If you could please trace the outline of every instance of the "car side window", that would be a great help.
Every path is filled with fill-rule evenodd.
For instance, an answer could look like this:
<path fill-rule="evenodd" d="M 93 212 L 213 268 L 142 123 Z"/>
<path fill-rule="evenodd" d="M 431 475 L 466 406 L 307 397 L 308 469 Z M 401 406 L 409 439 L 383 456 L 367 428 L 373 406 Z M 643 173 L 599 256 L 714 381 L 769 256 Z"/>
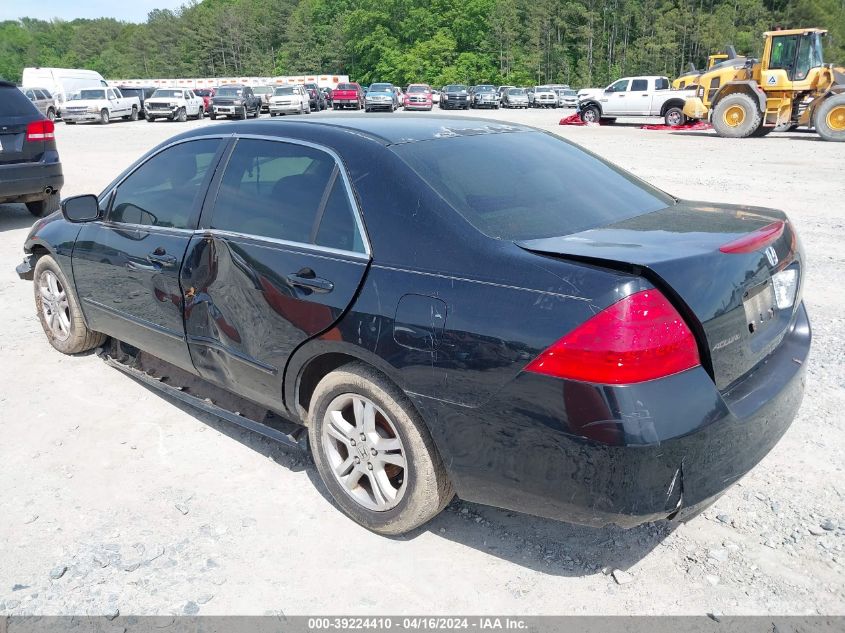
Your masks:
<path fill-rule="evenodd" d="M 662 77 L 656 80 L 656 90 L 668 90 L 670 86 L 668 78 Z"/>
<path fill-rule="evenodd" d="M 642 92 L 648 90 L 648 80 L 644 79 L 636 79 L 632 81 L 630 91 L 633 92 Z"/>
<path fill-rule="evenodd" d="M 316 218 L 336 163 L 330 154 L 310 147 L 291 143 L 252 139 L 240 139 L 232 153 L 222 179 L 212 215 L 211 228 L 295 242 L 311 243 Z"/>
<path fill-rule="evenodd" d="M 141 165 L 119 185 L 114 196 L 109 218 L 112 222 L 184 229 L 192 229 L 192 217 L 205 192 L 205 181 L 208 171 L 220 144 L 220 139 L 201 139 L 178 144 L 161 151 Z"/>
<path fill-rule="evenodd" d="M 339 176 L 334 183 L 321 218 L 315 241 L 316 245 L 360 253 L 365 253 L 365 248 L 352 205 L 345 184 Z"/>
<path fill-rule="evenodd" d="M 611 85 L 608 90 L 610 92 L 625 92 L 628 87 L 628 79 L 623 79 L 625 80 L 620 80 Z"/>

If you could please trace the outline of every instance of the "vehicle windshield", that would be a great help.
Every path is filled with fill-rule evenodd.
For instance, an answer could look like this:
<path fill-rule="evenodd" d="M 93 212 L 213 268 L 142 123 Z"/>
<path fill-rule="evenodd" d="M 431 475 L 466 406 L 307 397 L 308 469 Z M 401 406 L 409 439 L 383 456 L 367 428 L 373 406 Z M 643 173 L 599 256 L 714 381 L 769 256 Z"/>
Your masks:
<path fill-rule="evenodd" d="M 444 90 L 446 92 L 465 92 L 468 88 L 464 85 L 447 85 Z"/>
<path fill-rule="evenodd" d="M 204 97 L 212 96 L 211 95 L 211 90 L 207 89 L 197 89 L 193 91 L 197 96 Z"/>
<path fill-rule="evenodd" d="M 524 96 L 526 93 L 524 89 L 520 88 L 511 88 L 507 91 L 509 96 Z"/>
<path fill-rule="evenodd" d="M 565 89 L 567 90 L 562 90 L 561 93 L 566 96 L 576 96 L 577 92 L 575 90 L 569 89 Z"/>
<path fill-rule="evenodd" d="M 85 100 L 92 99 L 90 100 L 102 99 L 106 98 L 104 90 L 92 89 L 82 90 L 78 93 L 74 94 L 71 98 L 71 100 Z"/>
<path fill-rule="evenodd" d="M 377 83 L 371 85 L 368 90 L 370 92 L 387 92 L 391 91 L 393 87 L 392 84 L 386 83 Z"/>
<path fill-rule="evenodd" d="M 290 86 L 283 87 L 277 87 L 274 91 L 273 96 L 283 96 L 290 95 L 294 94 L 294 88 Z"/>
<path fill-rule="evenodd" d="M 355 90 L 356 88 L 354 84 L 346 83 L 341 83 L 337 85 L 336 89 L 339 90 Z"/>
<path fill-rule="evenodd" d="M 151 98 L 181 98 L 183 93 L 182 89 L 157 89 Z"/>
<path fill-rule="evenodd" d="M 256 94 L 271 94 L 273 90 L 271 87 L 265 86 L 259 86 L 253 88 L 253 92 Z"/>
<path fill-rule="evenodd" d="M 674 203 L 673 198 L 569 142 L 545 133 L 534 131 L 450 137 L 431 142 L 406 143 L 392 149 L 460 214 L 478 230 L 492 238 L 507 240 L 527 240 L 566 235 L 613 223 L 664 208 Z"/>
<path fill-rule="evenodd" d="M 408 91 L 410 93 L 425 93 L 430 91 L 430 88 L 428 86 L 418 85 L 409 86 Z"/>
<path fill-rule="evenodd" d="M 233 97 L 237 97 L 242 95 L 243 91 L 241 88 L 231 87 L 225 87 L 217 90 L 216 96 Z"/>
<path fill-rule="evenodd" d="M 125 96 L 143 96 L 143 90 L 139 88 L 120 88 L 121 93 Z"/>
<path fill-rule="evenodd" d="M 536 86 L 534 89 L 535 92 L 550 92 L 553 90 L 548 86 Z"/>
<path fill-rule="evenodd" d="M 483 92 L 495 92 L 495 87 L 491 85 L 482 85 L 476 87 L 475 91 L 480 93 Z"/>

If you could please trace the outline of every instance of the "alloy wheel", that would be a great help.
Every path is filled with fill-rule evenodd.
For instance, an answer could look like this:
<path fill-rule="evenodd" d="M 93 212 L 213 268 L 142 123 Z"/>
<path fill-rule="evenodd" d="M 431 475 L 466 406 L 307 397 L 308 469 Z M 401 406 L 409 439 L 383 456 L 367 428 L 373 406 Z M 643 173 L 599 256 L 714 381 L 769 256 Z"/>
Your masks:
<path fill-rule="evenodd" d="M 41 276 L 39 282 L 39 290 L 41 298 L 41 307 L 44 320 L 55 338 L 62 341 L 68 340 L 70 333 L 70 308 L 66 292 L 58 278 L 54 272 L 47 270 Z"/>
<path fill-rule="evenodd" d="M 348 393 L 333 398 L 325 413 L 322 434 L 323 448 L 333 475 L 346 494 L 362 506 L 370 510 L 385 511 L 397 507 L 407 488 L 406 464 L 406 453 L 396 428 L 386 413 L 371 400 L 358 394 Z"/>

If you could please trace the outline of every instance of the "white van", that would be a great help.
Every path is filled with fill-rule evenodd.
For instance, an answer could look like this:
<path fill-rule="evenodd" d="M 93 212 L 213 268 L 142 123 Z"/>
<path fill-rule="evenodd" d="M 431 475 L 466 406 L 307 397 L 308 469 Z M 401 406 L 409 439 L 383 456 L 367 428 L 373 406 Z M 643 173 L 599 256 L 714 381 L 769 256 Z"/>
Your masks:
<path fill-rule="evenodd" d="M 60 115 L 65 103 L 73 93 L 85 88 L 105 87 L 109 85 L 100 74 L 94 71 L 82 69 L 50 68 L 37 67 L 33 68 L 24 68 L 22 76 L 22 87 L 39 87 L 46 88 L 51 91 L 55 98 L 57 111 Z"/>

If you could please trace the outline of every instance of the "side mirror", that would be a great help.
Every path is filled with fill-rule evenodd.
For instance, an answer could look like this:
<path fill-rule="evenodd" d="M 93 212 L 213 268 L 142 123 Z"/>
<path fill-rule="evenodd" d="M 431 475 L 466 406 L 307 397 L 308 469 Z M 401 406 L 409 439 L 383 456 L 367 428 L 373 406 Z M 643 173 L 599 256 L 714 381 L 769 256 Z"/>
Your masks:
<path fill-rule="evenodd" d="M 61 202 L 61 210 L 63 215 L 66 220 L 72 223 L 81 223 L 93 221 L 99 219 L 101 214 L 98 200 L 96 196 L 91 194 L 69 197 Z"/>

